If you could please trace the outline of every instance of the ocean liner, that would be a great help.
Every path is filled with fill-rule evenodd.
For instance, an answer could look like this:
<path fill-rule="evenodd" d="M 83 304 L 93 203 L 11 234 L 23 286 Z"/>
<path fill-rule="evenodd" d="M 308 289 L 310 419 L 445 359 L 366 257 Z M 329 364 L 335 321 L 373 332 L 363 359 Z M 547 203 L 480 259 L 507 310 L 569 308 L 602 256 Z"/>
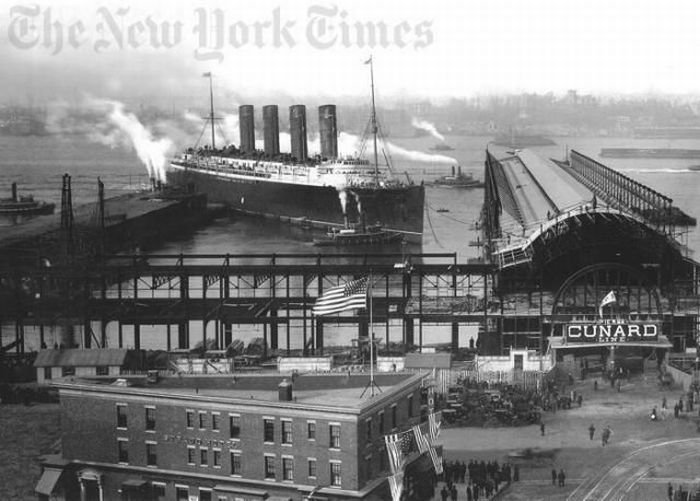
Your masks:
<path fill-rule="evenodd" d="M 181 156 L 172 160 L 167 175 L 167 183 L 206 193 L 210 200 L 226 204 L 239 212 L 277 218 L 319 228 L 364 228 L 370 225 L 380 225 L 385 231 L 402 233 L 407 241 L 420 242 L 423 230 L 424 186 L 413 182 L 408 177 L 404 180 L 394 176 L 386 154 L 381 155 L 387 160 L 386 165 L 379 165 L 377 139 L 379 131 L 375 110 L 373 72 L 372 79 L 372 108 L 370 124 L 374 153 L 373 163 L 362 156 L 342 157 L 338 154 L 336 105 L 319 106 L 320 155 L 309 156 L 306 129 L 306 109 L 304 105 L 290 106 L 291 153 L 280 153 L 278 110 L 276 105 L 263 106 L 264 150 L 257 150 L 255 144 L 254 109 L 251 105 L 239 106 L 240 145 L 217 149 L 215 144 L 213 95 L 210 76 L 211 124 L 212 147 L 190 148 Z"/>

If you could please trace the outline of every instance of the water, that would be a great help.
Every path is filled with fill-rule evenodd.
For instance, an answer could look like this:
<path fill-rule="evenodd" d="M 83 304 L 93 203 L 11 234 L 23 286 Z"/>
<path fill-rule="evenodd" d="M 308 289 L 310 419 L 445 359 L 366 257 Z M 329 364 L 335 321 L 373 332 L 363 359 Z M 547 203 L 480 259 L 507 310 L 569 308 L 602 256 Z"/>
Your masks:
<path fill-rule="evenodd" d="M 97 198 L 97 176 L 105 182 L 107 197 L 148 183 L 145 169 L 134 152 L 126 148 L 112 148 L 91 142 L 80 136 L 47 136 L 43 137 L 0 137 L 0 197 L 9 196 L 11 181 L 18 182 L 20 194 L 33 194 L 35 198 L 55 202 L 60 211 L 61 176 L 68 172 L 72 177 L 74 204 L 95 202 Z M 577 150 L 672 198 L 677 207 L 697 218 L 700 214 L 696 207 L 700 184 L 700 171 L 690 171 L 693 160 L 671 159 L 667 160 L 598 158 L 601 148 L 614 147 L 658 148 L 700 148 L 700 140 L 684 140 L 614 138 L 555 138 L 556 146 L 533 148 L 545 156 L 563 158 L 566 147 Z M 328 253 L 347 252 L 347 249 L 320 248 L 312 246 L 311 241 L 316 234 L 283 224 L 241 217 L 224 217 L 205 228 L 148 250 L 159 253 Z M 470 245 L 478 236 L 474 224 L 478 219 L 483 199 L 483 190 L 427 186 L 423 244 L 405 249 L 411 252 L 455 252 L 461 262 L 479 255 L 479 248 Z M 448 136 L 446 142 L 455 149 L 444 154 L 455 158 L 465 172 L 483 179 L 485 149 L 491 137 Z M 395 156 L 394 167 L 398 176 L 407 171 L 415 181 L 428 180 L 450 173 L 450 163 L 420 163 L 404 161 Z M 427 152 L 436 142 L 431 136 L 412 139 L 391 139 L 402 148 Z M 694 252 L 700 251 L 700 229 L 692 228 L 680 238 Z M 435 327 L 430 335 L 430 342 L 444 342 L 449 340 L 449 330 Z M 327 333 L 327 345 L 355 334 L 339 330 L 338 334 Z M 145 326 L 142 331 L 143 347 L 163 346 L 155 342 Z M 26 343 L 27 349 L 38 349 L 38 336 L 29 330 Z M 399 326 L 391 326 L 391 339 L 398 340 L 401 335 Z M 460 336 L 465 342 L 474 330 L 467 325 Z M 116 346 L 114 328 L 108 329 L 109 345 Z M 50 344 L 58 336 L 53 328 L 46 334 Z M 245 339 L 261 335 L 261 331 L 246 333 Z M 127 346 L 132 338 L 128 331 L 125 338 Z M 192 334 L 192 344 L 202 338 Z M 437 208 L 450 211 L 437 213 Z M 0 221 L 7 226 L 12 221 Z"/>

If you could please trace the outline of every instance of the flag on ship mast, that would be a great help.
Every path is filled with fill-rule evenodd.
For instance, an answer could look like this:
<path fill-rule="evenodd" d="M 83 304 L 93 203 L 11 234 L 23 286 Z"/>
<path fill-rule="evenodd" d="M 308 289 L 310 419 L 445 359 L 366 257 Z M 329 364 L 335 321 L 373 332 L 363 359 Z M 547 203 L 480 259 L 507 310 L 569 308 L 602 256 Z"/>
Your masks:
<path fill-rule="evenodd" d="M 360 279 L 351 281 L 344 284 L 329 289 L 317 299 L 312 311 L 313 315 L 326 315 L 354 309 L 367 308 L 367 287 L 368 279 L 365 277 Z"/>
<path fill-rule="evenodd" d="M 364 62 L 364 64 L 371 64 L 372 60 L 372 56 L 370 56 L 369 59 Z"/>
<path fill-rule="evenodd" d="M 603 315 L 603 307 L 609 304 L 617 302 L 617 300 L 614 291 L 611 290 L 603 299 L 599 307 L 599 316 L 602 317 Z"/>

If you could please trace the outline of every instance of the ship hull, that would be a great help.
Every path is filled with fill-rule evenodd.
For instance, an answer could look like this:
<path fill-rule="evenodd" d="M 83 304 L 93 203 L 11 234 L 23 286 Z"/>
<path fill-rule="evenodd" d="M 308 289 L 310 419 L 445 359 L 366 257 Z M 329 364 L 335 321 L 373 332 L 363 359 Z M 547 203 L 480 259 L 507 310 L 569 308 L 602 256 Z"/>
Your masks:
<path fill-rule="evenodd" d="M 356 187 L 345 189 L 345 196 L 341 196 L 340 191 L 332 186 L 314 186 L 262 180 L 221 177 L 194 169 L 172 168 L 167 173 L 167 183 L 173 186 L 187 187 L 206 194 L 210 201 L 223 203 L 236 210 L 246 213 L 295 220 L 302 224 L 321 226 L 344 225 L 346 213 L 350 223 L 381 224 L 386 230 L 402 232 L 411 242 L 420 242 L 423 230 L 424 185 L 399 186 L 386 188 Z"/>

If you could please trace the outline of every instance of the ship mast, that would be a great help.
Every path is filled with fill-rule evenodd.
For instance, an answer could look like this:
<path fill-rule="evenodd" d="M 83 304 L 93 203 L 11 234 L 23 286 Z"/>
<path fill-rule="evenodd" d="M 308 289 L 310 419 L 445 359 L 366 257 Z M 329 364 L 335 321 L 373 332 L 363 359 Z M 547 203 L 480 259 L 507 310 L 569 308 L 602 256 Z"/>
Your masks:
<path fill-rule="evenodd" d="M 215 150 L 215 137 L 214 114 L 213 95 L 212 72 L 207 72 L 202 75 L 209 78 L 210 88 L 210 115 L 209 117 L 211 125 L 211 132 L 212 150 Z"/>
<path fill-rule="evenodd" d="M 374 86 L 373 69 L 373 64 L 372 55 L 365 64 L 370 64 L 371 86 L 371 97 L 372 107 L 371 118 L 373 138 L 374 156 L 374 166 L 375 184 L 378 184 L 378 156 L 377 139 L 378 129 L 376 117 L 375 98 Z"/>

